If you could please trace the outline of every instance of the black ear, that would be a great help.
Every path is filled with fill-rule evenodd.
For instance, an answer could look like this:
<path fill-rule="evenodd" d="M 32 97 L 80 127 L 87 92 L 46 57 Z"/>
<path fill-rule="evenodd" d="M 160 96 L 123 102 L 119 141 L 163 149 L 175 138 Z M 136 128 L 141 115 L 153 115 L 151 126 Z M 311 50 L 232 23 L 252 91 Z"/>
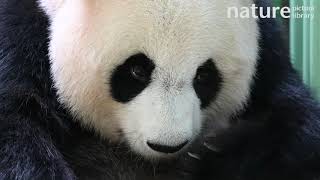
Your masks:
<path fill-rule="evenodd" d="M 55 14 L 55 13 L 61 6 L 63 4 L 65 0 L 38 0 L 38 3 L 39 5 L 49 17 L 53 17 Z"/>

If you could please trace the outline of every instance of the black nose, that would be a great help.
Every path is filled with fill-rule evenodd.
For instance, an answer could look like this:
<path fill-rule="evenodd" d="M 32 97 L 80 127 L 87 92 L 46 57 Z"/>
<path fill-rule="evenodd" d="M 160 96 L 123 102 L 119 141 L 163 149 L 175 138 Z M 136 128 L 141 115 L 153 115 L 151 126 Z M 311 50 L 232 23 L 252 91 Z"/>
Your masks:
<path fill-rule="evenodd" d="M 158 144 L 152 143 L 148 141 L 147 143 L 150 148 L 156 151 L 164 153 L 174 153 L 182 149 L 188 142 L 188 141 L 185 142 L 177 146 L 171 146 Z"/>

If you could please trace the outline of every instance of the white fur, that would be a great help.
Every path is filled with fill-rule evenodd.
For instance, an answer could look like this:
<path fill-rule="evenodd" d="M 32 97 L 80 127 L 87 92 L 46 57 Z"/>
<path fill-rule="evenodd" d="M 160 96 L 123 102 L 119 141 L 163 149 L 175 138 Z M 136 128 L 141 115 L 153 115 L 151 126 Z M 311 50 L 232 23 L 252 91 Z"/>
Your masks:
<path fill-rule="evenodd" d="M 152 157 L 163 156 L 147 147 L 146 141 L 150 140 L 167 145 L 177 145 L 187 140 L 191 140 L 200 132 L 203 121 L 207 117 L 214 122 L 214 130 L 228 127 L 228 118 L 243 107 L 249 94 L 250 83 L 254 73 L 258 49 L 258 28 L 255 19 L 227 19 L 227 8 L 231 6 L 250 6 L 251 0 L 221 0 L 217 1 L 207 0 L 161 0 L 155 1 L 131 0 L 59 0 L 54 4 L 49 0 L 40 0 L 41 6 L 51 15 L 51 30 L 50 53 L 52 74 L 60 99 L 86 127 L 93 128 L 108 140 L 119 141 L 118 130 L 123 130 L 126 139 L 134 150 L 146 156 Z M 113 69 L 124 62 L 128 57 L 139 52 L 144 53 L 154 60 L 156 67 L 154 71 L 151 84 L 131 102 L 123 104 L 114 101 L 110 94 L 109 80 Z M 192 82 L 198 67 L 209 58 L 213 58 L 216 65 L 223 77 L 223 85 L 215 101 L 204 111 L 200 111 L 200 102 L 193 89 Z"/>
<path fill-rule="evenodd" d="M 52 17 L 54 16 L 56 11 L 60 8 L 64 1 L 65 0 L 38 0 L 39 2 L 40 7 L 44 9 L 44 10 L 47 14 L 48 16 Z"/>

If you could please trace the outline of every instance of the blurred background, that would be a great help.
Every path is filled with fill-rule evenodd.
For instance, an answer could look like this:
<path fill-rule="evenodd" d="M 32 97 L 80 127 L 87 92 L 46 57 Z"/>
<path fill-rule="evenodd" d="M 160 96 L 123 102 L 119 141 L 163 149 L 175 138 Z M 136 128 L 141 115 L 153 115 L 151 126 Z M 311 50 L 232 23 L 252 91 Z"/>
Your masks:
<path fill-rule="evenodd" d="M 288 41 L 288 45 L 290 48 L 290 54 L 292 62 L 296 69 L 300 72 L 303 79 L 306 84 L 310 86 L 314 95 L 320 99 L 320 0 L 274 0 L 274 6 L 289 6 L 291 9 L 291 19 L 278 19 L 285 25 L 285 33 L 287 33 Z M 294 17 L 292 10 L 295 7 L 314 8 L 313 12 L 306 10 L 299 11 L 295 11 L 294 13 L 303 14 L 312 14 L 315 16 L 313 18 L 303 17 L 300 18 Z"/>

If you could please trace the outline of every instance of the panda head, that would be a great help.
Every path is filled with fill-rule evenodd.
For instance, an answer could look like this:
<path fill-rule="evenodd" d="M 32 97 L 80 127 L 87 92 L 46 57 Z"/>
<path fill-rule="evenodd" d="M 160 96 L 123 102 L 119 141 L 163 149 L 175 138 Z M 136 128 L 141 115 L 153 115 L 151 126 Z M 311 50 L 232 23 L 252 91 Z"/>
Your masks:
<path fill-rule="evenodd" d="M 174 156 L 187 147 L 203 128 L 204 123 L 208 118 L 212 126 L 212 132 L 227 127 L 229 116 L 241 109 L 245 103 L 250 90 L 250 82 L 254 73 L 258 47 L 257 41 L 258 33 L 256 21 L 252 19 L 232 19 L 227 17 L 227 8 L 237 6 L 249 6 L 250 0 L 243 1 L 225 0 L 221 1 L 201 0 L 94 0 L 39 0 L 39 4 L 49 17 L 51 23 L 50 28 L 50 46 L 49 44 L 52 77 L 60 100 L 85 127 L 92 128 L 105 139 L 116 142 L 124 140 L 132 150 L 148 158 L 160 158 Z"/>

